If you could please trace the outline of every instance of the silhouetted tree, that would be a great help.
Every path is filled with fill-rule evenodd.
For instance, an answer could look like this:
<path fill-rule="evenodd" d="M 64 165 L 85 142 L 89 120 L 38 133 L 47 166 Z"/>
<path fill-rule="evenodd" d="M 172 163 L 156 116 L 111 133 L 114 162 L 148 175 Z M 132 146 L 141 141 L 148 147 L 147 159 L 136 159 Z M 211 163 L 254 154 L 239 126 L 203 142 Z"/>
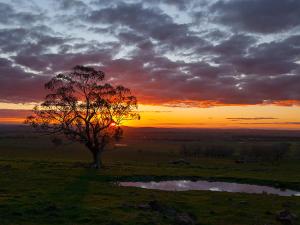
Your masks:
<path fill-rule="evenodd" d="M 100 168 L 102 165 L 101 156 L 106 145 L 115 139 L 119 139 L 122 135 L 121 122 L 125 120 L 139 119 L 139 115 L 137 112 L 137 101 L 136 97 L 132 96 L 130 90 L 122 86 L 113 86 L 103 82 L 105 74 L 101 71 L 95 70 L 93 67 L 77 66 L 71 72 L 59 74 L 50 80 L 45 86 L 51 93 L 46 96 L 45 101 L 34 108 L 32 115 L 27 117 L 25 123 L 29 124 L 39 131 L 49 134 L 63 134 L 68 139 L 79 142 L 85 145 L 92 154 L 93 158 L 92 168 Z"/>

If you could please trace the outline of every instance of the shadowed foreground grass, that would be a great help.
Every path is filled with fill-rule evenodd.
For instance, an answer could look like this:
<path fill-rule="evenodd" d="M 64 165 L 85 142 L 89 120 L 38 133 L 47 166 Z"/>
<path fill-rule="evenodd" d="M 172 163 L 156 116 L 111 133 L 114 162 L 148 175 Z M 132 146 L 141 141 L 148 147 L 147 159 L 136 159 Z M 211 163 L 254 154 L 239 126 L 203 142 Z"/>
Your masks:
<path fill-rule="evenodd" d="M 165 206 L 180 212 L 192 214 L 196 218 L 197 224 L 218 225 L 264 225 L 281 224 L 276 218 L 277 212 L 286 209 L 295 214 L 300 216 L 300 197 L 283 197 L 272 195 L 266 195 L 201 191 L 171 192 L 120 187 L 116 185 L 116 181 L 123 180 L 147 180 L 200 178 L 270 185 L 300 190 L 300 178 L 299 147 L 299 143 L 294 143 L 290 156 L 279 164 L 265 163 L 235 163 L 235 159 L 216 159 L 206 158 L 190 159 L 191 165 L 174 165 L 169 162 L 183 157 L 179 153 L 181 143 L 171 142 L 152 142 L 128 143 L 127 147 L 113 149 L 104 154 L 105 169 L 98 171 L 83 167 L 90 161 L 90 156 L 81 146 L 69 144 L 58 147 L 53 146 L 47 138 L 37 138 L 33 136 L 5 136 L 0 139 L 0 225 L 25 224 L 106 224 L 111 225 L 126 224 L 130 225 L 137 224 L 151 225 L 176 224 L 176 220 L 156 210 L 147 210 L 142 206 L 154 200 Z M 300 218 L 292 223 L 300 225 Z"/>
<path fill-rule="evenodd" d="M 81 167 L 81 164 L 74 162 L 64 162 L 50 161 L 1 159 L 0 164 L 0 224 L 145 224 L 173 224 L 174 222 L 159 212 L 139 209 L 138 206 L 153 200 L 174 208 L 179 211 L 195 214 L 198 224 L 280 224 L 276 219 L 277 212 L 286 208 L 299 215 L 300 209 L 300 199 L 296 197 L 284 197 L 265 195 L 208 192 L 206 191 L 169 192 L 120 187 L 115 184 L 116 180 L 138 177 L 146 179 L 164 176 L 183 177 L 187 176 L 212 177 L 233 180 L 246 179 L 251 182 L 274 184 L 278 183 L 297 188 L 299 187 L 299 166 L 290 164 L 278 166 L 257 165 L 252 167 L 243 165 L 238 165 L 222 160 L 212 162 L 206 161 L 184 166 L 167 164 L 162 162 L 154 165 L 150 163 L 119 162 L 119 163 L 106 162 L 106 169 L 98 171 Z M 299 220 L 294 222 L 299 225 Z M 288 171 L 281 168 L 290 169 Z"/>

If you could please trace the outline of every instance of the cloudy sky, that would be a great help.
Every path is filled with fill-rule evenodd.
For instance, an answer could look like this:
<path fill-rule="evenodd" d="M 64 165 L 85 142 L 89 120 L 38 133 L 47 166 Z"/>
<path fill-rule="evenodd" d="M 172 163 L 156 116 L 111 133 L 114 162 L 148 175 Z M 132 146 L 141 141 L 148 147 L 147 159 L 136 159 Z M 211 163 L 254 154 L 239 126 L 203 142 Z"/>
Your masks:
<path fill-rule="evenodd" d="M 92 65 L 105 71 L 107 81 L 130 87 L 139 100 L 145 119 L 133 124 L 140 126 L 210 126 L 273 127 L 300 128 L 300 0 L 129 0 L 125 1 L 117 0 L 0 0 L 0 116 L 4 122 L 23 116 L 27 113 L 20 110 L 30 108 L 34 103 L 42 100 L 44 95 L 43 84 L 52 76 L 60 72 L 69 70 L 77 64 Z"/>

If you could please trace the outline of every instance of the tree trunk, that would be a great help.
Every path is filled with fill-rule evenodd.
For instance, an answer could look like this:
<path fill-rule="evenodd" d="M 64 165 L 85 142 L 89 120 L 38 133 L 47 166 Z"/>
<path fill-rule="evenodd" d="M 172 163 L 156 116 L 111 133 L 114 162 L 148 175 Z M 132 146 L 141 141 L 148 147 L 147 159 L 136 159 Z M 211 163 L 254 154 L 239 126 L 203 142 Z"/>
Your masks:
<path fill-rule="evenodd" d="M 93 153 L 93 159 L 92 168 L 100 169 L 102 167 L 101 152 L 99 150 L 91 152 Z"/>

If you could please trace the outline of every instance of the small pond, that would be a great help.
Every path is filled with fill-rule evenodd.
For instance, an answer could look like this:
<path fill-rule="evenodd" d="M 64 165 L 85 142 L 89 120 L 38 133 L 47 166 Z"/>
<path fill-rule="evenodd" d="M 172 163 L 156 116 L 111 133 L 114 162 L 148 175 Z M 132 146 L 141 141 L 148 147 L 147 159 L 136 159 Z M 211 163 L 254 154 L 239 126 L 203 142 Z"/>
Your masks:
<path fill-rule="evenodd" d="M 175 180 L 171 181 L 165 181 L 153 182 L 155 181 L 147 182 L 120 182 L 119 185 L 126 187 L 136 187 L 148 189 L 152 189 L 168 191 L 177 191 L 200 190 L 204 190 L 222 192 L 234 192 L 244 193 L 267 194 L 271 194 L 283 196 L 300 196 L 300 191 L 296 191 L 287 189 L 283 189 L 267 186 L 248 184 L 235 183 L 227 182 L 213 182 L 201 180 L 196 181 L 182 180 Z"/>

